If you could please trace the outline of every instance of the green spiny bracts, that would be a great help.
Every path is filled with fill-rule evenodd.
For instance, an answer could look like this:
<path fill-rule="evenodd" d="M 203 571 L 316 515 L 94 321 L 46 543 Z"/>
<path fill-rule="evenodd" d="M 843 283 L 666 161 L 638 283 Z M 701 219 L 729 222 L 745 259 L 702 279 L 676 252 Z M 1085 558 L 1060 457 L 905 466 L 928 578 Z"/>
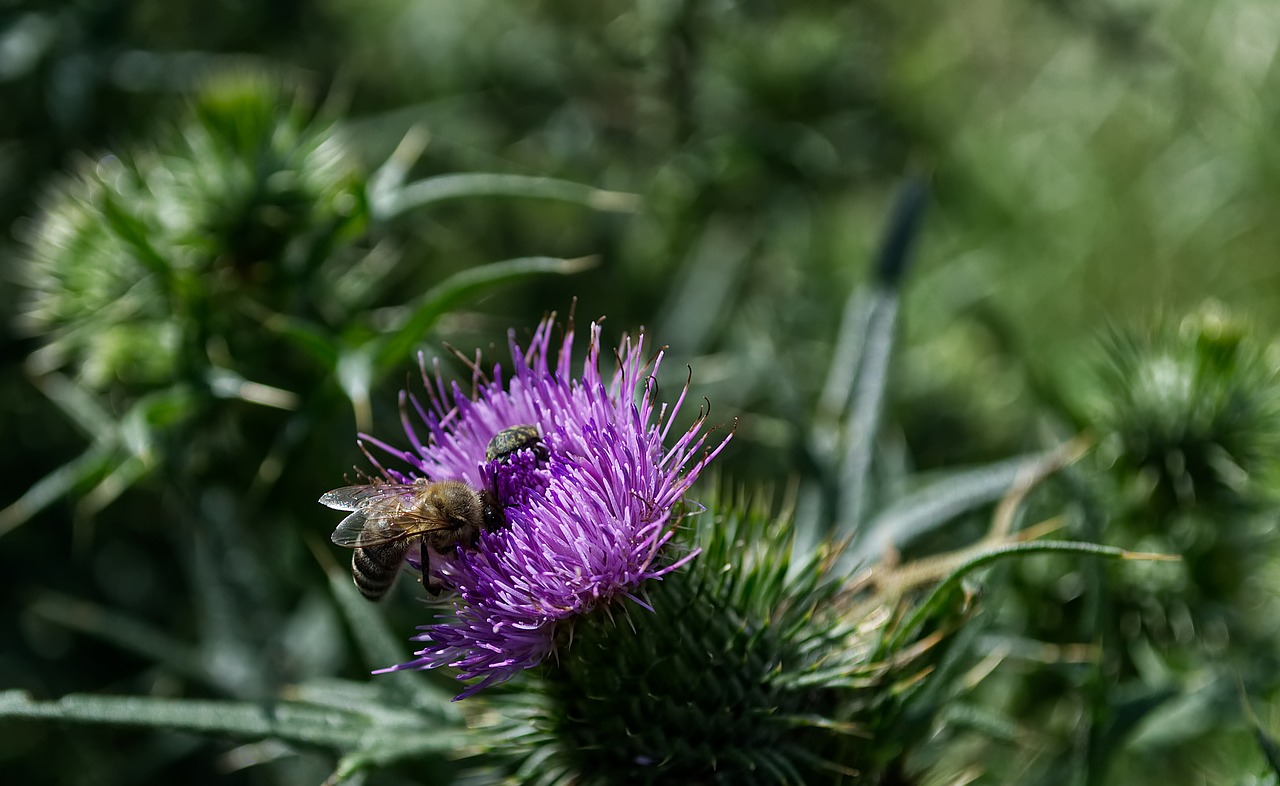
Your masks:
<path fill-rule="evenodd" d="M 1097 396 L 1086 417 L 1101 437 L 1101 453 L 1131 474 L 1132 484 L 1153 506 L 1158 517 L 1177 508 L 1239 508 L 1255 504 L 1271 493 L 1280 454 L 1280 379 L 1275 358 L 1248 338 L 1246 327 L 1210 304 L 1172 326 L 1162 326 L 1145 334 L 1113 333 L 1106 348 L 1107 360 L 1098 377 Z"/>
<path fill-rule="evenodd" d="M 1098 435 L 1096 489 L 1100 499 L 1116 498 L 1107 534 L 1110 541 L 1143 550 L 1177 554 L 1182 558 L 1174 570 L 1138 566 L 1117 586 L 1114 604 L 1128 636 L 1162 652 L 1183 653 L 1189 644 L 1217 661 L 1226 656 L 1229 642 L 1247 642 L 1259 651 L 1271 650 L 1275 626 L 1254 622 L 1274 617 L 1257 611 L 1273 605 L 1264 574 L 1275 559 L 1274 509 L 1280 466 L 1280 367 L 1273 349 L 1253 339 L 1248 325 L 1211 302 L 1177 321 L 1166 321 L 1145 332 L 1113 332 L 1105 346 L 1106 357 L 1094 379 L 1093 400 L 1082 409 L 1084 424 Z"/>
<path fill-rule="evenodd" d="M 161 125 L 156 144 L 82 163 L 77 173 L 56 183 L 44 199 L 42 215 L 27 231 L 25 328 L 47 341 L 32 363 L 37 372 L 64 368 L 95 389 L 117 385 L 145 389 L 164 385 L 182 374 L 181 365 L 214 347 L 233 357 L 241 353 L 237 333 L 260 336 L 261 326 L 243 315 L 314 310 L 307 300 L 332 300 L 311 291 L 305 274 L 331 256 L 340 238 L 349 236 L 361 219 L 364 189 L 355 161 L 331 125 L 313 120 L 309 102 L 274 76 L 240 69 L 210 79 L 175 120 Z"/>
<path fill-rule="evenodd" d="M 857 577 L 835 570 L 837 549 L 827 546 L 798 554 L 791 521 L 768 514 L 763 506 L 712 502 L 685 532 L 687 542 L 703 550 L 686 568 L 669 574 L 647 593 L 653 613 L 632 609 L 624 619 L 599 616 L 581 622 L 543 673 L 541 696 L 531 700 L 524 742 L 536 739 L 539 752 L 527 760 L 519 776 L 546 783 L 781 784 L 833 783 L 872 784 L 900 783 L 906 754 L 928 735 L 901 736 L 931 713 L 904 712 L 904 704 L 927 680 L 926 658 L 939 638 L 895 637 L 896 609 L 855 588 Z M 900 651 L 890 652 L 890 641 L 901 641 Z"/>

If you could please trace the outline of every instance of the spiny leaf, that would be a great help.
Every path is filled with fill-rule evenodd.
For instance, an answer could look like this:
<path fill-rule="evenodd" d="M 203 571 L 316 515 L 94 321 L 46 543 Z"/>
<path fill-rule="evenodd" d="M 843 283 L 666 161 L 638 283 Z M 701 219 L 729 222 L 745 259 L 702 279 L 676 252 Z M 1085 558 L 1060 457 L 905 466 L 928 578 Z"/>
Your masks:
<path fill-rule="evenodd" d="M 370 762 L 383 763 L 428 753 L 454 750 L 466 744 L 466 732 L 442 728 L 415 713 L 383 712 L 376 716 L 332 707 L 319 707 L 292 701 L 253 702 L 135 697 L 72 695 L 53 701 L 36 701 L 23 691 L 0 692 L 0 718 L 24 718 L 156 728 L 256 738 L 272 737 L 287 741 L 321 746 L 341 751 L 360 751 Z"/>

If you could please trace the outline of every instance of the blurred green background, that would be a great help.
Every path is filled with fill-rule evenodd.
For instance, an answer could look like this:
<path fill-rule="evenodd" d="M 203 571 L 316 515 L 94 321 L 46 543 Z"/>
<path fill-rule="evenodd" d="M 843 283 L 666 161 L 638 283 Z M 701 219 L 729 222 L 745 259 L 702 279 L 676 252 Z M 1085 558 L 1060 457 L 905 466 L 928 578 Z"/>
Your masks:
<path fill-rule="evenodd" d="M 712 402 L 712 422 L 740 422 L 721 472 L 742 483 L 781 486 L 809 472 L 802 431 L 821 388 L 849 293 L 864 283 L 893 195 L 910 175 L 929 179 L 932 201 L 907 285 L 889 403 L 895 443 L 917 470 L 993 460 L 1040 447 L 1043 412 L 1069 410 L 1105 330 L 1170 321 L 1215 300 L 1267 341 L 1276 328 L 1280 240 L 1280 5 L 1264 0 L 979 0 L 975 2 L 554 2 L 350 0 L 210 3 L 94 0 L 53 3 L 0 2 L 0 444 L 1 508 L 52 476 L 60 493 L 0 517 L 0 685 L 50 699 L 71 692 L 261 698 L 312 674 L 362 675 L 326 593 L 322 561 L 334 517 L 313 502 L 362 460 L 353 442 L 358 417 L 386 440 L 400 442 L 395 402 L 418 349 L 504 347 L 509 326 L 523 335 L 546 311 L 575 312 L 579 325 L 604 314 L 609 340 L 641 326 L 672 351 L 662 383 L 675 391 L 692 365 L 695 398 Z M 332 766 L 322 753 L 239 770 L 239 759 L 273 759 L 271 752 L 178 735 L 3 722 L 0 769 L 25 783 L 246 782 L 320 783 Z M 189 311 L 170 313 L 160 295 L 111 296 L 152 320 L 135 333 L 68 329 L 81 305 L 54 303 L 64 282 L 144 253 L 128 237 L 134 222 L 171 245 L 151 250 L 193 271 L 200 296 L 170 295 Z M 580 272 L 522 276 L 452 306 L 390 361 L 360 366 L 367 341 L 410 323 L 411 302 L 453 275 L 504 259 L 595 259 Z M 391 210 L 375 198 L 390 159 L 409 183 L 462 172 L 568 180 L 603 190 L 580 200 L 478 195 Z M 1244 733 L 1206 747 L 1206 783 L 1242 782 L 1230 763 Z M 422 612 L 408 603 L 381 607 L 397 631 L 409 631 Z M 185 673 L 144 656 L 176 645 Z M 119 186 L 118 203 L 97 200 L 93 178 Z M 78 266 L 32 287 L 32 269 Z"/>

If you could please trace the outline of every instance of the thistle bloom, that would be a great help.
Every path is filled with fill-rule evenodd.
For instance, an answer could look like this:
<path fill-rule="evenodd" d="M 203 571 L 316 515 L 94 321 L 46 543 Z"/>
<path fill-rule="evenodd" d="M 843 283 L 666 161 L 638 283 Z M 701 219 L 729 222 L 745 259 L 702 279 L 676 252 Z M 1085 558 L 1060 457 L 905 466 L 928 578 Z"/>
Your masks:
<path fill-rule="evenodd" d="M 508 381 L 497 364 L 490 379 L 475 365 L 472 395 L 444 382 L 437 363 L 430 375 L 423 366 L 429 401 L 402 393 L 402 420 L 412 450 L 401 450 L 362 434 L 369 443 L 411 465 L 408 473 L 378 466 L 388 481 L 461 480 L 492 493 L 505 508 L 506 527 L 482 533 L 474 549 L 463 549 L 433 562 L 443 582 L 458 591 L 451 614 L 442 614 L 415 639 L 425 644 L 414 660 L 381 671 L 451 666 L 460 669 L 459 680 L 480 679 L 457 696 L 462 699 L 542 662 L 574 620 L 626 598 L 646 607 L 641 585 L 679 568 L 697 553 L 667 559 L 661 556 L 679 521 L 677 504 L 704 467 L 729 440 L 706 446 L 705 413 L 669 447 L 663 447 L 688 391 L 685 387 L 673 406 L 657 402 L 655 377 L 664 354 L 660 350 L 650 363 L 644 360 L 644 337 L 624 338 L 616 353 L 618 364 L 610 380 L 600 375 L 600 326 L 591 324 L 590 342 L 580 378 L 572 376 L 573 331 L 570 327 L 552 358 L 554 321 L 543 320 L 524 350 L 509 336 L 513 371 Z M 487 461 L 486 448 L 497 433 L 520 424 L 536 426 L 541 444 Z M 410 417 L 416 413 L 429 437 L 424 442 Z"/>

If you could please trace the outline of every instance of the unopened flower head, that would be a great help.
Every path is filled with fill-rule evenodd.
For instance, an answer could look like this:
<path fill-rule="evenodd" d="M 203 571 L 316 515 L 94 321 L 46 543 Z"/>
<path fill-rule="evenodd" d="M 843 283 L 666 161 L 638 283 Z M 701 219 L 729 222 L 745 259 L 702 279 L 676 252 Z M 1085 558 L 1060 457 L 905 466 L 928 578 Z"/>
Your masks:
<path fill-rule="evenodd" d="M 695 554 L 676 557 L 662 555 L 678 524 L 678 503 L 701 471 L 729 440 L 708 444 L 704 413 L 688 431 L 671 436 L 672 423 L 687 395 L 687 386 L 672 406 L 658 402 L 655 378 L 664 353 L 645 361 L 644 337 L 624 338 L 616 353 L 617 367 L 610 377 L 602 376 L 600 326 L 592 324 L 586 358 L 579 377 L 572 373 L 573 330 L 555 342 L 555 323 L 549 318 L 540 325 L 526 348 L 511 338 L 512 371 L 495 366 L 490 379 L 476 367 L 472 394 L 443 381 L 438 366 L 424 375 L 429 395 L 426 403 L 406 393 L 402 398 L 404 427 L 413 450 L 399 450 L 368 436 L 367 442 L 411 465 L 410 472 L 378 467 L 389 481 L 460 480 L 491 492 L 504 507 L 506 526 L 482 533 L 474 549 L 461 548 L 438 563 L 439 578 L 458 592 L 452 614 L 443 614 L 416 639 L 425 645 L 414 660 L 383 671 L 451 666 L 460 669 L 459 679 L 480 679 L 458 696 L 464 698 L 542 662 L 553 650 L 565 624 L 625 598 L 646 606 L 641 585 L 680 567 Z M 490 459 L 485 453 L 495 435 L 517 426 L 535 426 L 539 443 Z M 427 433 L 423 439 L 415 415 Z"/>

